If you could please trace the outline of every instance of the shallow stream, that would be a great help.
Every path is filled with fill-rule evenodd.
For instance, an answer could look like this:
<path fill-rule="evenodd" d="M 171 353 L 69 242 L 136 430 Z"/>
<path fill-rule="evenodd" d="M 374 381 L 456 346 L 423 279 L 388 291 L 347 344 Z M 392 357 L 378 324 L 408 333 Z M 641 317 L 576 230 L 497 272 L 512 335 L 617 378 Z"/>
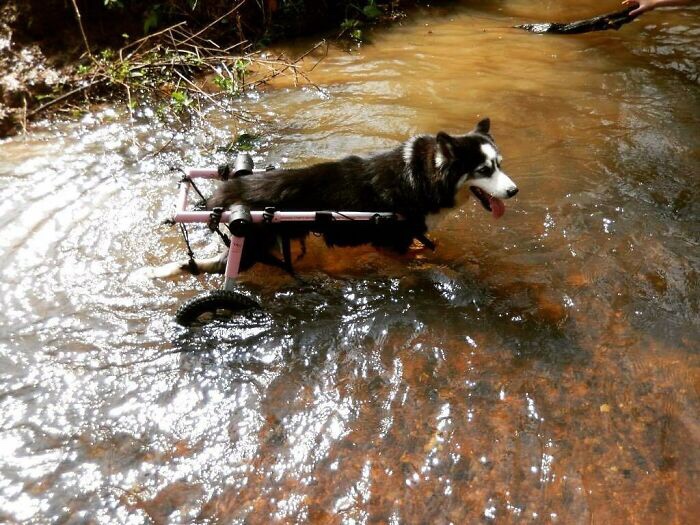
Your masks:
<path fill-rule="evenodd" d="M 616 2 L 503 0 L 424 9 L 397 25 L 372 32 L 370 42 L 349 51 L 333 47 L 308 75 L 314 85 L 292 86 L 289 76 L 241 102 L 251 122 L 236 121 L 214 107 L 190 126 L 168 125 L 142 111 L 132 122 L 118 109 L 106 109 L 76 121 L 41 124 L 35 133 L 0 142 L 0 499 L 0 522 L 55 523 L 625 523 L 692 524 L 700 514 L 700 194 L 700 8 L 654 12 L 618 31 L 565 37 L 534 35 L 509 28 L 517 22 L 584 18 L 617 7 Z M 174 165 L 216 165 L 227 158 L 220 148 L 245 131 L 253 135 L 256 162 L 295 166 L 390 148 L 416 133 L 468 132 L 482 116 L 489 116 L 509 174 L 521 189 L 498 222 L 471 199 L 431 231 L 439 249 L 398 257 L 364 248 L 330 251 L 316 240 L 297 267 L 301 281 L 269 268 L 256 268 L 241 279 L 241 290 L 264 303 L 265 311 L 244 320 L 185 330 L 172 320 L 179 303 L 221 283 L 218 276 L 148 281 L 137 270 L 184 257 L 178 230 L 158 224 L 175 206 L 177 175 L 168 169 Z M 197 253 L 212 254 L 218 246 L 203 229 L 190 233 Z M 306 60 L 308 70 L 324 53 L 321 48 Z M 287 50 L 292 56 L 310 45 L 302 41 Z"/>

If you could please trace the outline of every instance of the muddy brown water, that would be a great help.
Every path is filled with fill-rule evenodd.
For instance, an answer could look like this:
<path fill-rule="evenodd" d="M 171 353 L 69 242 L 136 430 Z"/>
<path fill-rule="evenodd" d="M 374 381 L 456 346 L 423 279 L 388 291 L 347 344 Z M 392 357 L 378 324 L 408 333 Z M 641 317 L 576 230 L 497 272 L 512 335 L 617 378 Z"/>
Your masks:
<path fill-rule="evenodd" d="M 699 323 L 700 8 L 654 12 L 617 32 L 562 37 L 536 36 L 507 28 L 513 23 L 587 16 L 601 8 L 589 2 L 535 3 L 519 0 L 428 9 L 395 26 L 372 33 L 372 42 L 348 53 L 334 48 L 310 75 L 318 89 L 277 84 L 243 102 L 253 121 L 240 127 L 215 109 L 179 133 L 143 113 L 132 123 L 111 109 L 74 122 L 44 124 L 35 134 L 0 142 L 0 247 L 0 521 L 12 523 L 658 523 L 693 524 L 700 515 L 700 382 Z M 467 132 L 481 116 L 489 116 L 508 171 L 521 188 L 497 222 L 473 200 L 453 212 L 432 232 L 439 250 L 400 258 L 366 249 L 328 251 L 316 241 L 298 267 L 302 282 L 270 269 L 252 270 L 241 282 L 241 290 L 261 300 L 266 310 L 246 319 L 189 330 L 174 324 L 173 314 L 179 303 L 219 283 L 218 276 L 149 282 L 136 270 L 183 257 L 178 232 L 157 224 L 174 207 L 176 188 L 169 164 L 214 165 L 225 159 L 216 149 L 242 130 L 260 135 L 254 147 L 257 162 L 296 165 L 392 147 L 414 133 Z M 198 253 L 213 253 L 217 246 L 203 230 L 191 234 Z"/>

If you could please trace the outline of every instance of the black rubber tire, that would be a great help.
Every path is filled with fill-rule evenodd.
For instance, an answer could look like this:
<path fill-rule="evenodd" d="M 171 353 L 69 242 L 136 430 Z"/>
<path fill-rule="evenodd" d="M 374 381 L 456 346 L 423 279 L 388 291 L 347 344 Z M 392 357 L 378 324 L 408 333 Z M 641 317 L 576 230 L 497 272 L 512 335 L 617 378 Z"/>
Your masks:
<path fill-rule="evenodd" d="M 197 322 L 202 315 L 207 314 L 211 314 L 216 315 L 217 310 L 227 310 L 233 314 L 260 307 L 258 303 L 242 294 L 226 290 L 215 290 L 188 300 L 182 305 L 178 309 L 175 315 L 176 321 L 183 326 L 189 326 Z"/>

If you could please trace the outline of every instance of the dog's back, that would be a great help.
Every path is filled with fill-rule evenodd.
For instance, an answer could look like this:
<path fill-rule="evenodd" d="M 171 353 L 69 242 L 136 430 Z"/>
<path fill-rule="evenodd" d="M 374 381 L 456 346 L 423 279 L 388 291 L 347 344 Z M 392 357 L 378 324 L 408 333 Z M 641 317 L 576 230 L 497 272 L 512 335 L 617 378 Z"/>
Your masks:
<path fill-rule="evenodd" d="M 237 203 L 244 204 L 256 210 L 271 206 L 283 211 L 348 210 L 359 211 L 399 211 L 408 192 L 402 180 L 403 163 L 400 150 L 396 149 L 370 158 L 348 157 L 338 161 L 323 163 L 300 169 L 281 169 L 258 173 L 232 179 L 222 184 L 208 201 L 208 207 L 226 207 Z"/>
<path fill-rule="evenodd" d="M 226 208 L 233 204 L 243 204 L 253 209 L 272 207 L 280 211 L 364 211 L 401 213 L 405 220 L 376 222 L 358 221 L 335 221 L 307 223 L 260 225 L 251 236 L 258 237 L 252 242 L 246 241 L 247 262 L 254 263 L 257 251 L 273 249 L 278 236 L 300 239 L 312 232 L 322 235 L 328 246 L 353 246 L 364 244 L 387 248 L 400 252 L 406 252 L 414 238 L 425 233 L 423 218 L 414 217 L 411 212 L 415 207 L 410 197 L 413 193 L 403 178 L 404 165 L 401 149 L 397 149 L 369 158 L 353 156 L 334 162 L 321 163 L 306 168 L 275 170 L 238 177 L 223 183 L 208 201 L 208 208 L 221 207 Z"/>

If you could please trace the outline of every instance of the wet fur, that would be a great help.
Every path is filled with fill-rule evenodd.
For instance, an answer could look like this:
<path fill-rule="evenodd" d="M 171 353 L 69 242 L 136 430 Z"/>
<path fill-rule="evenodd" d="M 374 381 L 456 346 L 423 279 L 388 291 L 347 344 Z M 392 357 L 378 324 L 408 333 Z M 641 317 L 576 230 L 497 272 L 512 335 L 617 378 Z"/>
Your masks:
<path fill-rule="evenodd" d="M 302 240 L 311 232 L 319 232 L 328 246 L 352 246 L 367 244 L 405 253 L 414 240 L 427 232 L 426 219 L 455 206 L 457 192 L 469 174 L 484 163 L 483 144 L 495 145 L 489 134 L 489 120 L 484 118 L 470 134 L 454 137 L 442 132 L 434 136 L 418 136 L 389 151 L 366 158 L 355 156 L 298 169 L 281 169 L 242 176 L 222 183 L 207 202 L 207 208 L 221 207 L 225 209 L 234 204 L 243 204 L 255 210 L 273 207 L 281 211 L 315 211 L 319 210 L 393 212 L 401 214 L 406 220 L 377 225 L 366 222 L 338 221 L 323 225 L 318 223 L 295 223 L 257 224 L 246 238 L 240 269 L 244 270 L 259 262 L 280 265 L 274 254 L 280 236 Z M 201 271 L 224 271 L 225 253 L 216 265 L 209 260 L 197 262 Z"/>

